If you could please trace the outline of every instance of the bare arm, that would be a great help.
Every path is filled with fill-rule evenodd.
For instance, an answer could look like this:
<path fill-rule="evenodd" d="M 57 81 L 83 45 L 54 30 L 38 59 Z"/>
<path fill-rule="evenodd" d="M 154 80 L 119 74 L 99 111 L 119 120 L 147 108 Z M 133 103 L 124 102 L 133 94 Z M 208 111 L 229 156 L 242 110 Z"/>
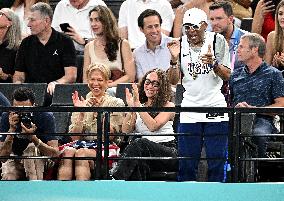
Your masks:
<path fill-rule="evenodd" d="M 12 149 L 13 139 L 14 137 L 11 135 L 7 135 L 7 136 L 4 142 L 0 142 L 0 156 L 8 156 L 12 153 Z"/>
<path fill-rule="evenodd" d="M 182 36 L 182 22 L 184 14 L 187 9 L 184 5 L 179 7 L 176 10 L 174 22 L 173 29 L 173 37 L 177 38 Z"/>
<path fill-rule="evenodd" d="M 77 68 L 72 66 L 68 66 L 70 67 L 64 67 L 65 75 L 59 79 L 57 80 L 55 80 L 49 83 L 47 88 L 47 92 L 51 94 L 51 96 L 54 92 L 55 87 L 56 83 L 64 84 L 69 83 L 74 83 L 76 81 L 77 73 Z"/>
<path fill-rule="evenodd" d="M 123 39 L 128 39 L 128 31 L 127 27 L 122 27 L 120 28 L 119 29 L 119 36 Z"/>
<path fill-rule="evenodd" d="M 173 112 L 161 112 L 154 118 L 150 116 L 148 112 L 139 112 L 139 114 L 141 118 L 149 130 L 152 132 L 159 130 L 162 127 L 169 121 L 174 118 L 175 113 Z M 172 102 L 168 102 L 165 106 L 166 107 L 175 107 L 175 106 Z"/>
<path fill-rule="evenodd" d="M 273 43 L 275 32 L 276 31 L 273 31 L 269 33 L 267 37 L 266 50 L 265 56 L 264 58 L 266 62 L 270 65 L 272 64 L 273 56 L 274 49 L 273 47 Z"/>
<path fill-rule="evenodd" d="M 15 72 L 13 76 L 13 83 L 23 83 L 25 80 L 25 73 L 24 72 L 16 71 Z"/>
<path fill-rule="evenodd" d="M 91 61 L 89 53 L 89 47 L 90 43 L 89 43 L 85 46 L 84 53 L 84 58 L 83 73 L 83 83 L 87 83 L 87 76 L 86 72 L 88 68 L 91 63 Z"/>
<path fill-rule="evenodd" d="M 226 81 L 230 79 L 231 71 L 230 69 L 220 64 L 217 65 L 219 66 L 217 66 L 213 69 L 216 75 L 218 75 L 222 80 Z"/>
<path fill-rule="evenodd" d="M 54 157 L 59 156 L 58 143 L 58 141 L 56 140 L 51 140 L 46 143 L 44 143 L 38 138 L 34 135 L 32 138 L 32 141 L 39 150 L 43 155 L 48 156 Z"/>
<path fill-rule="evenodd" d="M 269 1 L 265 2 L 265 0 L 260 0 L 258 3 L 253 17 L 252 28 L 251 32 L 261 34 L 264 21 L 264 18 L 266 14 L 273 11 L 274 9 L 274 4 L 273 6 L 272 1 Z"/>

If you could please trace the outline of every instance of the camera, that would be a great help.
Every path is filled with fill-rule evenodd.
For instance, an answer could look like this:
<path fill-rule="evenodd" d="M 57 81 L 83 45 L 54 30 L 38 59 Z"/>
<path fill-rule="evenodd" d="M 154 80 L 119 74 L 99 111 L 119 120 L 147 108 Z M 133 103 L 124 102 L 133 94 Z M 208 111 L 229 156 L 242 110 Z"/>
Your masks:
<path fill-rule="evenodd" d="M 18 113 L 19 121 L 18 125 L 17 126 L 17 130 L 20 131 L 21 131 L 21 123 L 23 123 L 26 128 L 31 128 L 32 126 L 32 124 L 31 124 L 33 120 L 33 114 L 31 113 L 26 112 L 24 113 Z"/>

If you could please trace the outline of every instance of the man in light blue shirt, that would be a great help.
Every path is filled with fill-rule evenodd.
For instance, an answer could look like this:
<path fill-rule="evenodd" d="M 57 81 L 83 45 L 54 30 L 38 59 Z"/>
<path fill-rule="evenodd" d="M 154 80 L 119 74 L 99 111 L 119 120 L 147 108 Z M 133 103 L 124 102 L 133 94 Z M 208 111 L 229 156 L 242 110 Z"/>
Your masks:
<path fill-rule="evenodd" d="M 209 16 L 211 23 L 213 33 L 214 32 L 222 34 L 225 38 L 229 46 L 230 55 L 231 63 L 231 70 L 233 70 L 235 66 L 239 66 L 234 64 L 238 63 L 237 62 L 237 57 L 236 53 L 241 36 L 245 34 L 247 32 L 239 28 L 234 25 L 234 19 L 232 7 L 230 3 L 226 1 L 220 1 L 213 3 L 209 8 Z"/>
<path fill-rule="evenodd" d="M 142 33 L 145 35 L 146 39 L 145 43 L 141 46 L 135 49 L 133 53 L 134 53 L 134 57 L 136 66 L 136 75 L 137 80 L 141 79 L 146 72 L 155 68 L 159 68 L 166 71 L 169 67 L 171 58 L 171 54 L 167 46 L 168 43 L 172 41 L 172 38 L 165 35 L 161 32 L 162 19 L 160 15 L 157 11 L 150 9 L 146 9 L 148 10 L 143 11 L 138 18 L 138 25 Z"/>

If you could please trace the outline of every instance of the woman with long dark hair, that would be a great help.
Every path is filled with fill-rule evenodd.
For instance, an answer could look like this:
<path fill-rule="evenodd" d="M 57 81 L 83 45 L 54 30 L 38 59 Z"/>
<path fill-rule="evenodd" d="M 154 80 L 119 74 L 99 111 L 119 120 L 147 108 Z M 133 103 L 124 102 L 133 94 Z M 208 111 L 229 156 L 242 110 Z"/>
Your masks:
<path fill-rule="evenodd" d="M 134 59 L 131 51 L 130 46 L 127 40 L 122 40 L 119 36 L 118 31 L 117 22 L 111 10 L 104 6 L 99 5 L 93 8 L 89 13 L 89 17 L 92 30 L 95 36 L 93 40 L 86 45 L 84 52 L 84 65 L 83 82 L 86 82 L 87 78 L 85 72 L 89 65 L 93 63 L 100 63 L 108 66 L 112 74 L 109 82 L 108 87 L 116 87 L 118 83 L 125 83 L 134 81 L 136 72 L 134 63 Z"/>
<path fill-rule="evenodd" d="M 122 155 L 122 157 L 177 157 L 176 143 L 173 128 L 173 124 L 174 112 L 129 112 L 126 116 L 123 122 L 122 129 L 123 133 L 138 133 L 146 135 L 136 139 L 128 145 Z M 175 107 L 174 103 L 170 102 L 171 98 L 171 87 L 168 80 L 167 75 L 165 72 L 159 69 L 155 69 L 145 74 L 140 83 L 138 88 L 136 84 L 133 84 L 133 94 L 130 93 L 128 89 L 126 89 L 126 99 L 129 107 L 150 107 L 154 108 L 159 107 Z M 110 172 L 115 179 L 130 180 L 148 180 L 149 176 L 152 171 L 175 171 L 177 167 L 177 161 L 173 160 L 137 160 L 134 159 L 130 160 L 120 160 L 117 166 Z"/>
<path fill-rule="evenodd" d="M 265 61 L 269 64 L 273 65 L 275 67 L 281 69 L 279 70 L 284 70 L 284 43 L 283 41 L 284 37 L 283 33 L 284 27 L 284 1 L 282 0 L 278 5 L 275 12 L 275 31 L 270 32 L 268 36 L 267 41 L 266 48 L 267 48 L 265 56 Z"/>

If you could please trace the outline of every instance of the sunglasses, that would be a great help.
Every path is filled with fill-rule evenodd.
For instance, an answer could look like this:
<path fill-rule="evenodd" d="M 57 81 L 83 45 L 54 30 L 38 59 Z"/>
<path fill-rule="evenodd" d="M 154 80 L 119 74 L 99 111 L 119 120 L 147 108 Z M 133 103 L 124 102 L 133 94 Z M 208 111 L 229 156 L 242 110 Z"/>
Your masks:
<path fill-rule="evenodd" d="M 6 15 L 8 14 L 4 14 L 6 13 L 0 11 L 0 17 L 4 16 L 10 21 L 12 20 Z"/>
<path fill-rule="evenodd" d="M 146 79 L 144 83 L 144 84 L 148 86 L 149 85 L 151 84 L 153 87 L 157 88 L 161 85 L 160 84 L 159 82 L 155 80 L 151 81 L 150 79 Z"/>
<path fill-rule="evenodd" d="M 193 29 L 196 30 L 200 29 L 201 25 L 200 23 L 199 25 L 193 24 L 188 24 L 184 25 L 185 30 L 188 31 L 189 29 Z"/>

